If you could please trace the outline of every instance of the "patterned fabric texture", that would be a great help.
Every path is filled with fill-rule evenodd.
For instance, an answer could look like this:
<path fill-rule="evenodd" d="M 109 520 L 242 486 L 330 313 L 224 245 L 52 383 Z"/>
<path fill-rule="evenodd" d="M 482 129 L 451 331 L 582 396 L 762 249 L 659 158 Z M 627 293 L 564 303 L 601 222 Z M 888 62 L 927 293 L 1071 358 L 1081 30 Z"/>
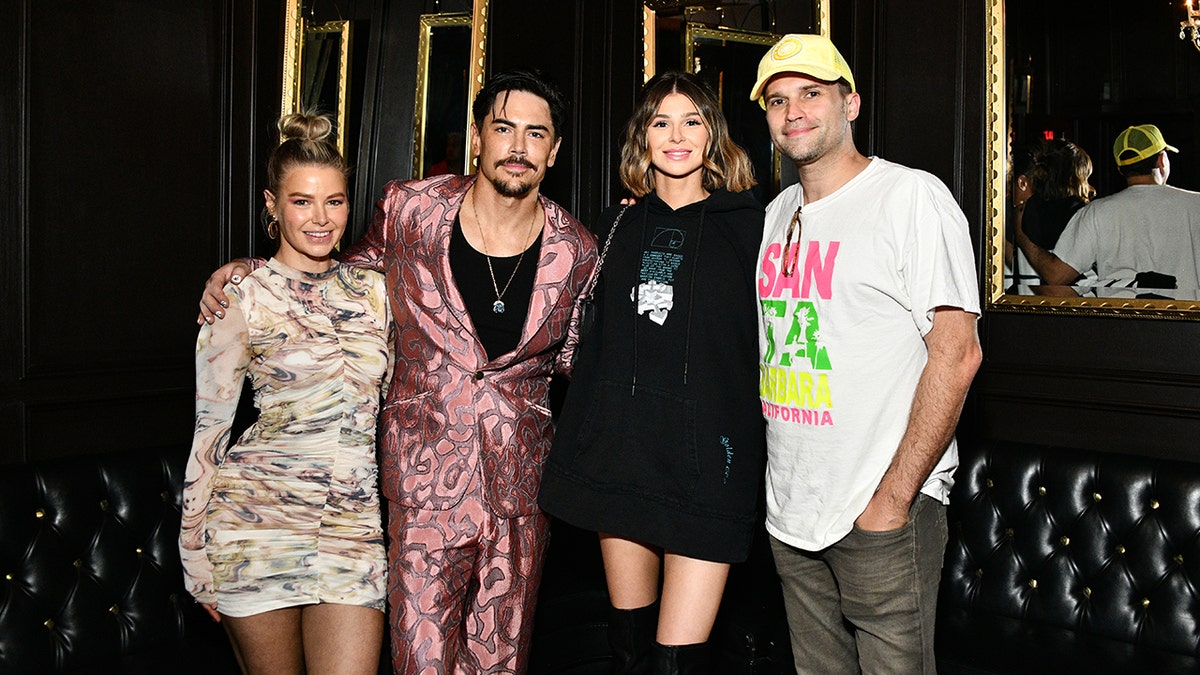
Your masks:
<path fill-rule="evenodd" d="M 197 402 L 195 439 L 186 472 L 180 545 L 188 590 L 201 602 L 216 602 L 223 615 L 244 616 L 295 605 L 327 602 L 384 608 L 386 577 L 374 445 L 381 389 L 391 366 L 388 345 L 388 311 L 383 277 L 376 273 L 339 264 L 322 274 L 302 273 L 273 259 L 238 285 L 224 289 L 231 302 L 224 320 L 202 327 L 197 345 Z M 245 375 L 249 374 L 260 416 L 231 448 L 228 437 Z"/>

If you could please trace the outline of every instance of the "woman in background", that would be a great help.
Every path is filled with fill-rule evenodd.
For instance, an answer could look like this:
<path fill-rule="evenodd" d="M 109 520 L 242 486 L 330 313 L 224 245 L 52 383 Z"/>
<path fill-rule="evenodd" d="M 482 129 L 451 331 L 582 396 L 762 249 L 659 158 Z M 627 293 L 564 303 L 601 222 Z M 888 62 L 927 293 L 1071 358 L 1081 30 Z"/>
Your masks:
<path fill-rule="evenodd" d="M 377 673 L 384 620 L 386 572 L 375 462 L 375 426 L 384 379 L 391 370 L 388 343 L 389 318 L 382 274 L 338 264 L 331 256 L 348 220 L 347 166 L 330 140 L 332 125 L 328 118 L 294 113 L 278 121 L 282 141 L 269 158 L 266 197 L 267 234 L 280 242 L 274 257 L 239 284 L 225 286 L 229 302 L 224 321 L 202 325 L 197 344 L 197 395 L 195 437 L 185 476 L 180 544 L 187 589 L 227 631 L 244 673 Z M 258 420 L 231 447 L 228 438 L 245 376 L 253 384 Z"/>
<path fill-rule="evenodd" d="M 750 160 L 732 140 L 713 93 L 694 75 L 671 71 L 648 81 L 627 127 L 620 168 L 622 183 L 640 200 L 635 206 L 606 210 L 596 234 L 604 243 L 594 295 L 597 321 L 579 343 L 574 371 L 538 498 L 544 510 L 576 526 L 598 532 L 612 607 L 609 634 L 616 672 L 709 672 L 708 641 L 731 563 L 746 559 L 751 543 L 764 458 L 764 426 L 758 394 L 757 299 L 754 270 L 765 214 L 748 190 L 754 183 Z"/>
<path fill-rule="evenodd" d="M 1015 168 L 1014 204 L 1016 211 L 1016 228 L 1023 230 L 1036 245 L 1051 251 L 1073 215 L 1095 196 L 1095 190 L 1088 182 L 1093 170 L 1089 155 L 1080 147 L 1064 139 L 1054 139 L 1033 148 L 1019 173 Z M 1019 283 L 1043 283 L 1019 249 L 1014 256 L 1014 278 Z"/>

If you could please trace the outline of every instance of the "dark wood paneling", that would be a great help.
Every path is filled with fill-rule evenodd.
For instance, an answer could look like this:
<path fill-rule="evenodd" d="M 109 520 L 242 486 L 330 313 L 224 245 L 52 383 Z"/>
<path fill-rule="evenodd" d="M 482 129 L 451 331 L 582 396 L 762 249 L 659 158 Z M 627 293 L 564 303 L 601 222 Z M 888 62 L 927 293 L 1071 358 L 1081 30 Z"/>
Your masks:
<path fill-rule="evenodd" d="M 254 216 L 260 206 L 253 183 L 271 141 L 271 123 L 278 114 L 280 7 L 278 1 L 116 0 L 89 2 L 5 2 L 5 61 L 20 65 L 3 75 L 4 188 L 18 198 L 4 200 L 4 305 L 9 311 L 2 338 L 3 364 L 0 374 L 0 462 L 186 442 L 191 434 L 196 301 L 204 278 L 234 251 L 243 254 L 254 248 Z"/>

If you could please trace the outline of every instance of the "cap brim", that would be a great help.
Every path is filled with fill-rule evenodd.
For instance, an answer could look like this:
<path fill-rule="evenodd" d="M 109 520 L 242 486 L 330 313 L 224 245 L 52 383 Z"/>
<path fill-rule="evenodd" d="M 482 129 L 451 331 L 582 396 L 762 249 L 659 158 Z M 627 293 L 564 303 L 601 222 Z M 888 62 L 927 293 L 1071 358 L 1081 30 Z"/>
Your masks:
<path fill-rule="evenodd" d="M 845 78 L 844 76 L 836 71 L 818 68 L 799 69 L 786 66 L 759 77 L 752 89 L 750 100 L 756 100 L 765 109 L 765 102 L 763 98 L 766 86 L 772 78 L 784 74 L 806 75 L 828 83 L 834 83 Z"/>

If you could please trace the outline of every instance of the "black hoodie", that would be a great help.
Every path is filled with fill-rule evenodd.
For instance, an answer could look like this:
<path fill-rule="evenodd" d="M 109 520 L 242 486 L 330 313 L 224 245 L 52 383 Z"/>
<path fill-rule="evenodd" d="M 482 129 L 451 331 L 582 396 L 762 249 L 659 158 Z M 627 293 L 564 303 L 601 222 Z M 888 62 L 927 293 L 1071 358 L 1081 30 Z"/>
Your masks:
<path fill-rule="evenodd" d="M 763 422 L 758 394 L 757 295 L 754 271 L 763 229 L 763 209 L 749 192 L 733 193 L 720 189 L 704 200 L 674 210 L 652 192 L 622 215 L 595 290 L 597 322 L 582 344 L 556 433 L 540 500 L 545 510 L 581 527 L 637 538 L 698 558 L 733 561 L 745 555 L 763 464 Z M 621 206 L 605 211 L 597 237 L 603 243 Z"/>

